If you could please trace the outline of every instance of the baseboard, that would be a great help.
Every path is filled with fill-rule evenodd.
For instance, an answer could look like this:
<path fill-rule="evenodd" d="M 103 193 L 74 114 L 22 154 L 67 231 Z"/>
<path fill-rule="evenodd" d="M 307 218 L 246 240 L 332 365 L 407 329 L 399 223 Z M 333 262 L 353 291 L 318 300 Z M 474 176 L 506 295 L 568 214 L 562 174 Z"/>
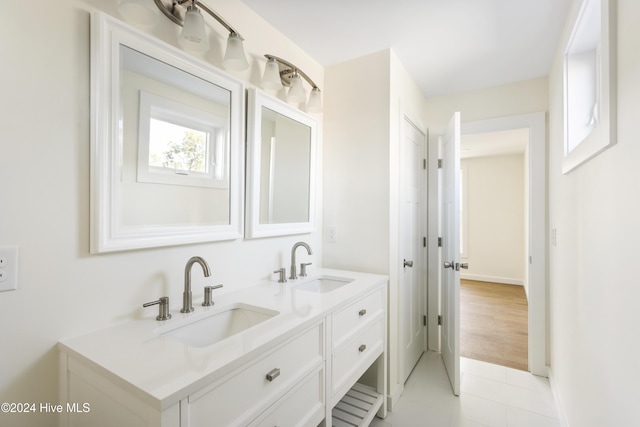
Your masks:
<path fill-rule="evenodd" d="M 489 282 L 503 284 L 516 285 L 523 286 L 524 283 L 522 279 L 518 279 L 499 277 L 488 276 L 480 275 L 464 274 L 460 274 L 460 278 L 463 279 L 477 281 Z"/>
<path fill-rule="evenodd" d="M 399 384 L 396 388 L 393 393 L 389 393 L 387 397 L 387 409 L 389 412 L 393 412 L 394 408 L 404 391 L 404 384 Z"/>
<path fill-rule="evenodd" d="M 552 393 L 557 412 L 561 427 L 569 427 L 569 424 L 567 420 L 562 402 L 559 391 L 555 382 L 555 379 L 551 367 L 547 367 L 548 373 L 548 378 Z"/>

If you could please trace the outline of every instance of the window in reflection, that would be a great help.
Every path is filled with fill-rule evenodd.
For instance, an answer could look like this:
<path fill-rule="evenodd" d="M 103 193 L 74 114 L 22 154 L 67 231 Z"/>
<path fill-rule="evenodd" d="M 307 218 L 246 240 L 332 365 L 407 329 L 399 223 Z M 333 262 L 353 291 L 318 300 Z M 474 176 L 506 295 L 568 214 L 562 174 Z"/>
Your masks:
<path fill-rule="evenodd" d="M 224 179 L 224 122 L 222 118 L 216 121 L 216 116 L 146 92 L 140 91 L 140 112 L 137 180 L 141 182 L 216 188 L 226 188 L 228 183 Z"/>

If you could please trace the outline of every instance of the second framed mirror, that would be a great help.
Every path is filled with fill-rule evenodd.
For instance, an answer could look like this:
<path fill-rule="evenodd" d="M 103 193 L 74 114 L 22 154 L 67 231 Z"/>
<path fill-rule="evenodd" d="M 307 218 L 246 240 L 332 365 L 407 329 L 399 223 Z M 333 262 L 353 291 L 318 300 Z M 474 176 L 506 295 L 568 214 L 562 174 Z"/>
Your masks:
<path fill-rule="evenodd" d="M 295 108 L 257 89 L 250 89 L 248 93 L 247 138 L 247 172 L 245 237 L 252 238 L 308 233 L 315 229 L 315 186 L 317 135 L 317 123 L 315 119 Z"/>

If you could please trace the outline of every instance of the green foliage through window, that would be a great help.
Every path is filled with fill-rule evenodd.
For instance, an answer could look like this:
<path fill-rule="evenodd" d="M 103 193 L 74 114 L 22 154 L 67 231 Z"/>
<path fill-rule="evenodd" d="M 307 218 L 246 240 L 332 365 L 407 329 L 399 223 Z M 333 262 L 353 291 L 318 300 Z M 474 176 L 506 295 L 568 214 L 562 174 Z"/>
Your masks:
<path fill-rule="evenodd" d="M 207 173 L 207 133 L 172 124 L 152 119 L 152 126 L 161 126 L 165 131 L 158 137 L 161 141 L 154 139 L 153 147 L 150 145 L 149 156 L 149 165 L 153 166 L 183 171 Z M 155 123 L 159 121 L 162 125 Z"/>

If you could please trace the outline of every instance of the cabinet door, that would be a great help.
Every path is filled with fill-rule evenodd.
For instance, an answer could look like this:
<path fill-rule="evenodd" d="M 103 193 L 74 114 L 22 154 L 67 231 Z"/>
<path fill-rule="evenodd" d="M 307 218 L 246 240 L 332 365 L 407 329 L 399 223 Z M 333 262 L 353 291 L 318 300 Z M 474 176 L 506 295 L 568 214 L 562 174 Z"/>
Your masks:
<path fill-rule="evenodd" d="M 333 348 L 339 347 L 344 341 L 349 339 L 352 335 L 360 332 L 359 328 L 363 326 L 378 315 L 384 311 L 385 297 L 385 289 L 383 288 L 363 297 L 332 315 L 332 332 Z"/>
<path fill-rule="evenodd" d="M 294 427 L 314 426 L 321 422 L 324 417 L 324 412 L 325 408 L 324 401 L 324 370 L 320 369 L 312 374 L 295 387 L 284 397 L 270 408 L 255 421 L 249 427 Z"/>
<path fill-rule="evenodd" d="M 323 364 L 323 324 L 318 324 L 282 345 L 240 368 L 230 375 L 204 389 L 189 396 L 189 424 L 194 427 L 215 426 L 245 426 L 314 369 Z"/>
<path fill-rule="evenodd" d="M 354 336 L 347 342 L 333 350 L 332 361 L 332 396 L 344 394 L 349 387 L 354 384 L 357 380 L 384 350 L 385 316 L 379 315 L 361 332 Z"/>

